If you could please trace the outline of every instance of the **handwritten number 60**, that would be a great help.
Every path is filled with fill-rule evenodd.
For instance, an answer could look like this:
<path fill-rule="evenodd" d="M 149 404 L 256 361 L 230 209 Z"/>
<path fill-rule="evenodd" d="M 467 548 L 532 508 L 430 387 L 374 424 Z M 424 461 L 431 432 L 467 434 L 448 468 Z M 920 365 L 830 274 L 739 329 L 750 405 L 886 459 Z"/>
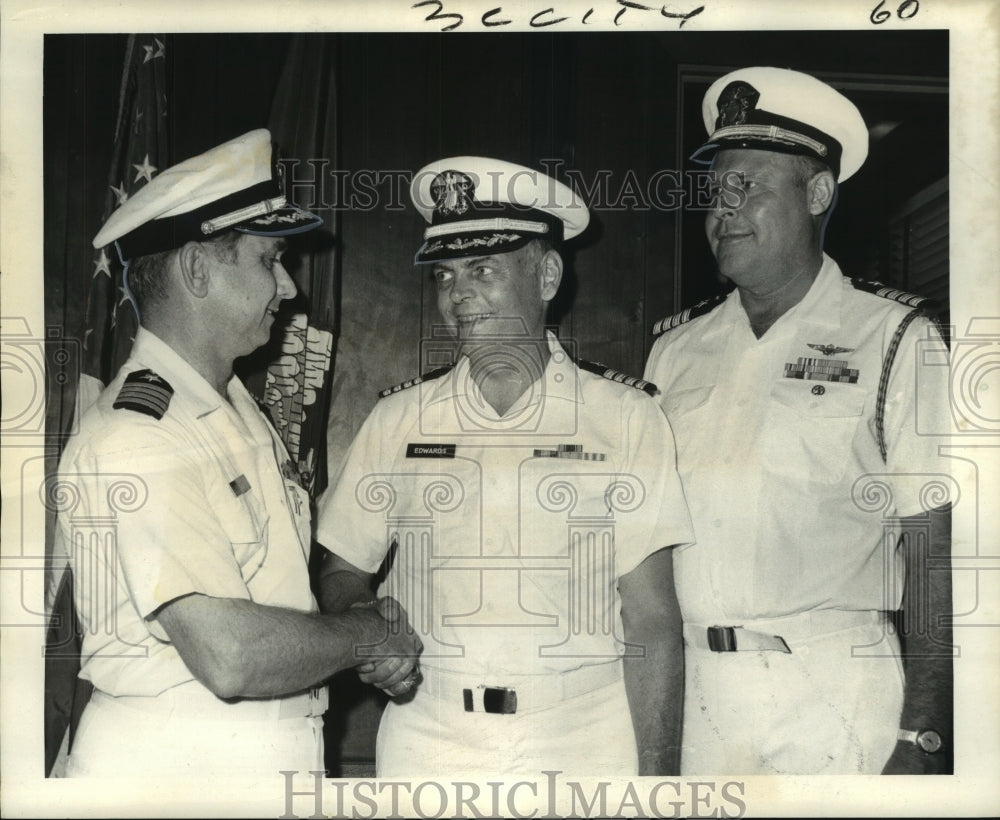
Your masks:
<path fill-rule="evenodd" d="M 899 18 L 905 20 L 911 19 L 919 11 L 919 0 L 905 0 L 898 8 L 896 13 Z M 886 0 L 880 0 L 879 4 L 874 8 L 869 18 L 873 24 L 881 24 L 891 17 L 891 13 L 883 8 Z"/>

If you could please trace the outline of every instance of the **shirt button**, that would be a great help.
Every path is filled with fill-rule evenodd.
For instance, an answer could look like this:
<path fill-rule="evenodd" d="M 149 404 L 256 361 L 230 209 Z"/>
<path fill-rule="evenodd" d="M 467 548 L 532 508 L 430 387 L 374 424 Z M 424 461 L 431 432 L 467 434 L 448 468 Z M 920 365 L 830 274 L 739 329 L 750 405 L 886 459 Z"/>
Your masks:
<path fill-rule="evenodd" d="M 714 519 L 712 523 L 714 527 L 719 528 L 721 527 L 723 523 L 721 519 Z"/>
<path fill-rule="evenodd" d="M 811 391 L 813 395 L 819 396 L 825 394 L 825 388 L 822 384 L 813 386 Z"/>

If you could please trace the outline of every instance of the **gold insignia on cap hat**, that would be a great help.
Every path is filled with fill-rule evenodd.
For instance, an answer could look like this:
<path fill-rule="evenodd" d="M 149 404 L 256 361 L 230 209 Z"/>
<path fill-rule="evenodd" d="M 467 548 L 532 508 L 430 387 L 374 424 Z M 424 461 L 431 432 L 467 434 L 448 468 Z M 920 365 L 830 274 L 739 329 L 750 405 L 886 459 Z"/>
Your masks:
<path fill-rule="evenodd" d="M 431 183 L 430 190 L 435 202 L 434 210 L 442 214 L 463 214 L 471 208 L 470 193 L 474 191 L 475 185 L 471 178 L 465 174 L 454 170 L 447 170 L 438 174 Z"/>
<path fill-rule="evenodd" d="M 718 107 L 719 115 L 716 122 L 716 128 L 720 128 L 745 124 L 747 117 L 747 112 L 755 108 L 760 95 L 754 88 L 747 83 L 738 81 L 728 84 L 719 97 Z"/>
<path fill-rule="evenodd" d="M 415 264 L 472 256 L 478 253 L 507 253 L 515 250 L 538 238 L 546 238 L 556 242 L 575 237 L 585 229 L 589 221 L 589 212 L 581 197 L 568 186 L 537 170 L 505 161 L 483 157 L 468 156 L 443 159 L 425 166 L 413 176 L 410 192 L 412 203 L 430 226 L 424 232 L 424 242 L 415 257 Z"/>
<path fill-rule="evenodd" d="M 288 204 L 284 192 L 276 151 L 268 129 L 256 129 L 169 168 L 148 183 L 112 213 L 92 242 L 98 248 L 115 242 L 123 260 L 177 248 L 189 241 L 205 240 L 229 230 L 255 234 L 280 236 L 303 232 L 323 225 L 320 217 Z"/>
<path fill-rule="evenodd" d="M 693 160 L 709 163 L 717 150 L 743 148 L 812 156 L 825 162 L 841 182 L 861 168 L 868 151 L 868 132 L 863 118 L 855 105 L 841 93 L 826 83 L 806 73 L 773 67 L 753 67 L 736 70 L 718 79 L 710 86 L 703 100 L 702 113 L 709 140 L 692 155 Z"/>

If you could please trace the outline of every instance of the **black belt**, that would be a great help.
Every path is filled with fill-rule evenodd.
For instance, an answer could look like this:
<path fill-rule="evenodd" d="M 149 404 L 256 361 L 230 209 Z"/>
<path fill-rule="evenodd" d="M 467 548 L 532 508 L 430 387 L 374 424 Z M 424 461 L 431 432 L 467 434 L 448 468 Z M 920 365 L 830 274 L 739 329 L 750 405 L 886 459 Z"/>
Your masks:
<path fill-rule="evenodd" d="M 462 704 L 466 712 L 482 712 L 494 714 L 511 714 L 529 712 L 550 707 L 572 698 L 577 698 L 621 680 L 623 673 L 622 660 L 617 659 L 604 663 L 584 666 L 576 669 L 537 675 L 508 675 L 493 685 L 474 684 L 469 675 L 422 666 L 423 677 L 419 689 L 422 696 L 436 698 L 457 708 Z M 518 694 L 523 679 L 524 685 L 520 700 Z"/>
<path fill-rule="evenodd" d="M 517 697 L 516 690 L 504 687 L 482 687 L 475 690 L 464 687 L 463 692 L 464 709 L 468 712 L 480 711 L 497 714 L 514 714 L 517 710 Z M 481 701 L 477 704 L 477 696 L 481 696 Z"/>
<path fill-rule="evenodd" d="M 782 636 L 764 633 L 738 626 L 713 626 L 702 628 L 685 625 L 684 630 L 685 638 L 688 644 L 700 649 L 707 649 L 714 652 L 765 651 L 792 652 Z"/>
<path fill-rule="evenodd" d="M 824 609 L 770 619 L 751 620 L 741 625 L 704 625 L 685 623 L 683 629 L 685 642 L 688 647 L 722 653 L 749 651 L 774 651 L 791 654 L 790 644 L 844 630 L 878 623 L 883 616 L 878 611 Z"/>
<path fill-rule="evenodd" d="M 707 638 L 709 649 L 716 652 L 731 652 L 737 650 L 735 631 L 735 627 L 728 627 L 714 626 L 707 629 Z"/>

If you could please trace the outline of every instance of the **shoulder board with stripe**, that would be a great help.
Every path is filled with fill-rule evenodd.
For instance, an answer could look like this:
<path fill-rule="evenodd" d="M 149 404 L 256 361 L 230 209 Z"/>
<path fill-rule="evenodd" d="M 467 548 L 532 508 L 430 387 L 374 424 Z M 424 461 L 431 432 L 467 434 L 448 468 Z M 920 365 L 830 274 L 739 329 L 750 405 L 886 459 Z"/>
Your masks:
<path fill-rule="evenodd" d="M 887 286 L 881 282 L 851 278 L 850 282 L 854 288 L 866 292 L 901 303 L 910 307 L 932 312 L 938 306 L 935 300 Z"/>
<path fill-rule="evenodd" d="M 451 365 L 429 371 L 418 377 L 412 378 L 382 390 L 378 394 L 379 399 L 381 399 L 423 383 L 440 377 L 446 374 L 452 369 Z"/>
<path fill-rule="evenodd" d="M 580 369 L 593 373 L 602 377 L 643 391 L 654 397 L 659 390 L 656 385 L 643 379 L 628 375 L 623 372 L 610 368 L 603 364 L 580 359 L 575 362 Z"/>
<path fill-rule="evenodd" d="M 126 378 L 112 406 L 116 409 L 126 409 L 148 415 L 158 420 L 163 418 L 171 400 L 174 390 L 168 382 L 149 369 L 131 372 Z"/>
<path fill-rule="evenodd" d="M 728 294 L 723 294 L 702 301 L 673 315 L 660 320 L 653 325 L 652 335 L 657 336 L 707 313 L 725 301 Z"/>

